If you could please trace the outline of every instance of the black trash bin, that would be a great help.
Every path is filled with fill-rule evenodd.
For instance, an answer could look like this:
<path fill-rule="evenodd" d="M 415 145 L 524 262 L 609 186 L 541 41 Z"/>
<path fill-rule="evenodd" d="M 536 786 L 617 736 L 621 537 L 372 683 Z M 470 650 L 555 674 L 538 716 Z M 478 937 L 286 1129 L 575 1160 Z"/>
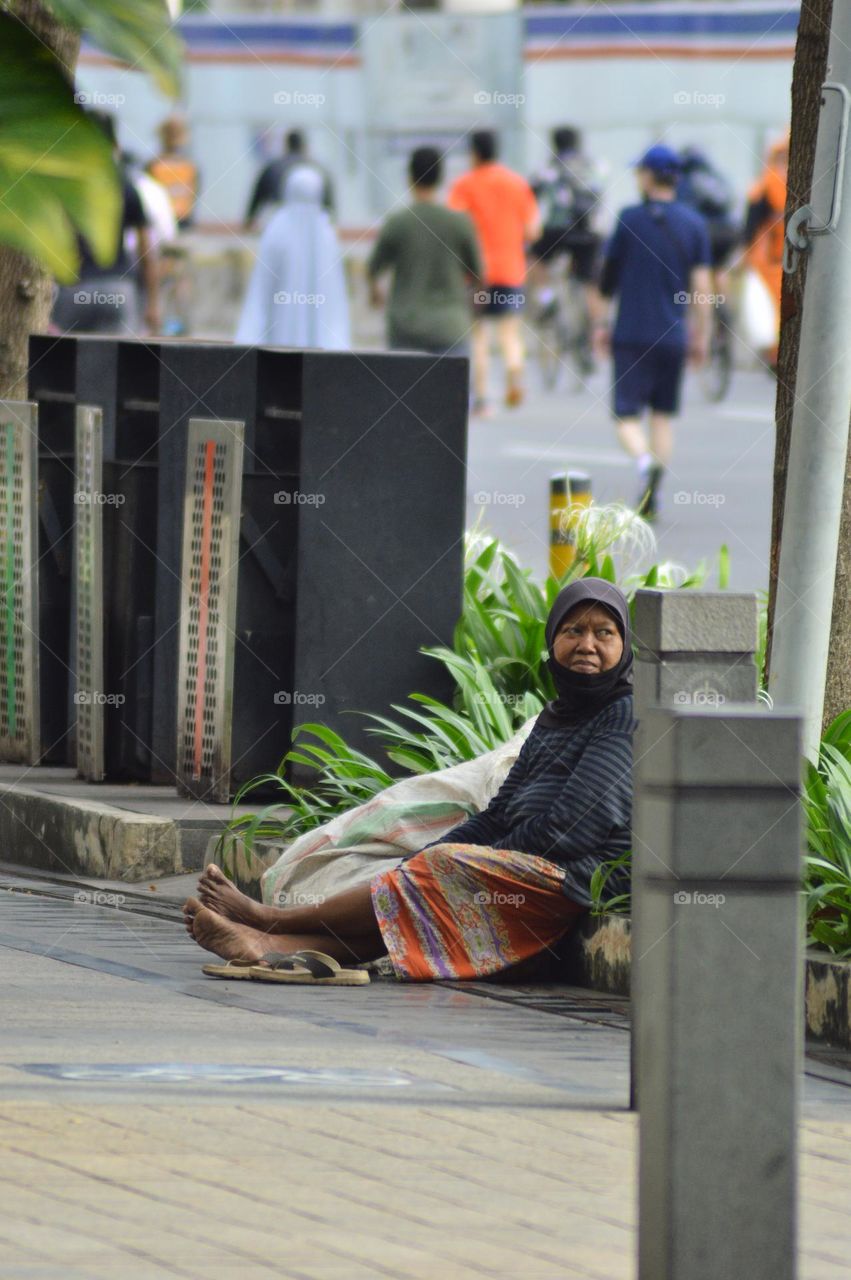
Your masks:
<path fill-rule="evenodd" d="M 150 665 L 144 659 L 151 642 L 157 526 L 156 491 L 159 362 L 158 343 L 85 335 L 31 339 L 30 391 L 39 406 L 40 511 L 43 536 L 53 548 L 40 567 L 42 650 L 48 657 L 41 677 L 44 730 L 56 738 L 62 709 L 66 707 L 63 757 L 90 780 L 150 778 Z M 92 492 L 91 475 L 99 477 Z"/>
<path fill-rule="evenodd" d="M 51 562 L 45 581 L 43 610 L 59 658 L 45 687 L 59 735 L 68 741 L 69 709 L 71 528 L 73 524 L 75 406 L 96 405 L 102 413 L 102 488 L 108 498 L 103 515 L 103 605 L 104 763 L 106 776 L 174 784 L 199 797 L 223 798 L 245 780 L 277 767 L 298 725 L 320 719 L 361 749 L 370 750 L 365 720 L 350 711 L 385 712 L 415 689 L 441 697 L 451 692 L 444 672 L 417 652 L 422 645 L 450 643 L 461 604 L 468 362 L 414 355 L 241 348 L 229 344 L 63 338 L 34 340 L 30 391 L 42 414 L 39 467 L 54 462 L 65 476 L 45 470 L 51 496 L 41 517 Z M 232 611 L 231 676 L 222 686 L 222 652 L 202 650 L 211 675 L 198 678 L 199 629 L 187 631 L 186 652 L 193 674 L 192 695 L 204 713 L 187 734 L 186 688 L 179 688 L 181 600 L 195 571 L 193 489 L 186 490 L 191 419 L 196 452 L 205 430 L 239 466 L 228 482 L 238 535 L 234 568 L 220 598 Z M 201 771 L 186 752 L 216 722 L 218 738 Z M 210 528 L 223 517 L 224 489 L 207 494 Z M 209 543 L 208 569 L 216 572 L 216 547 Z"/>
<path fill-rule="evenodd" d="M 152 779 L 153 660 L 152 656 L 158 548 L 159 406 L 162 343 L 154 340 L 118 342 L 117 357 L 114 436 L 105 465 L 104 487 L 119 500 L 117 505 L 105 507 L 105 559 L 107 588 L 104 593 L 105 681 L 117 697 L 106 708 L 105 770 L 109 778 L 148 781 Z"/>
<path fill-rule="evenodd" d="M 72 586 L 75 473 L 75 413 L 78 396 L 78 338 L 35 335 L 30 336 L 28 394 L 38 407 L 39 604 L 38 611 L 38 651 L 41 760 L 47 763 L 74 763 L 74 691 L 72 633 Z M 106 344 L 107 360 L 111 346 Z"/>
<path fill-rule="evenodd" d="M 191 794 L 222 799 L 242 782 L 277 766 L 298 724 L 321 720 L 360 748 L 370 750 L 365 720 L 349 711 L 384 712 L 415 690 L 446 697 L 450 686 L 439 666 L 417 652 L 422 645 L 449 644 L 461 608 L 468 377 L 466 360 L 420 356 L 277 350 L 256 351 L 250 412 L 239 412 L 240 399 L 231 400 L 228 417 L 245 423 L 238 569 L 228 579 L 216 607 L 236 617 L 231 678 L 226 687 L 197 667 L 217 647 L 220 660 L 226 647 L 221 629 L 206 632 L 198 614 L 185 624 L 182 682 L 176 687 L 180 722 L 176 768 L 181 787 Z M 193 430 L 197 484 L 189 487 L 185 515 L 199 535 L 187 538 L 184 580 L 191 597 L 192 557 L 222 558 L 225 551 L 203 541 L 201 450 L 228 450 L 227 438 Z M 211 396 L 191 403 L 183 392 L 185 420 L 209 418 Z M 221 492 L 235 492 L 222 471 Z M 163 645 L 154 661 L 165 662 L 170 652 Z M 187 370 L 181 370 L 181 386 L 191 385 Z M 227 742 L 214 742 L 217 731 L 228 735 Z M 165 615 L 158 633 L 173 620 Z"/>

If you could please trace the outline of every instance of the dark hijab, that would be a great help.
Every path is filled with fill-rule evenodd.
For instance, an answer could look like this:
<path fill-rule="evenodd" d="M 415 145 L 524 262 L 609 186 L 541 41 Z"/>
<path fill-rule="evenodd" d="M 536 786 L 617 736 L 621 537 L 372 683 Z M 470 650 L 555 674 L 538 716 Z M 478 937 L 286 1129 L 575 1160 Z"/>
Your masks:
<path fill-rule="evenodd" d="M 576 725 L 592 717 L 608 705 L 632 691 L 632 675 L 633 657 L 628 603 L 621 589 L 604 579 L 588 577 L 573 581 L 559 593 L 549 614 L 545 632 L 549 667 L 556 689 L 556 698 L 546 704 L 537 721 L 542 727 L 559 727 Z M 570 671 L 555 660 L 553 647 L 556 635 L 567 614 L 578 604 L 599 604 L 611 613 L 623 640 L 623 653 L 619 662 L 610 670 L 596 674 Z"/>

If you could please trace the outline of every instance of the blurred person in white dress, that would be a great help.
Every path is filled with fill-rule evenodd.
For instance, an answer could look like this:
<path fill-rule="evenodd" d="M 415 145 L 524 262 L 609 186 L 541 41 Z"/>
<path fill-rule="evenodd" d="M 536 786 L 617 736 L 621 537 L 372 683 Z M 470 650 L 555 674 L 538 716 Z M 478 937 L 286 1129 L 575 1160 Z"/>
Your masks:
<path fill-rule="evenodd" d="M 286 177 L 285 202 L 271 218 L 261 236 L 235 339 L 238 344 L 347 349 L 350 345 L 349 309 L 341 251 L 331 217 L 323 206 L 324 176 L 314 167 L 305 165 L 292 168 Z"/>

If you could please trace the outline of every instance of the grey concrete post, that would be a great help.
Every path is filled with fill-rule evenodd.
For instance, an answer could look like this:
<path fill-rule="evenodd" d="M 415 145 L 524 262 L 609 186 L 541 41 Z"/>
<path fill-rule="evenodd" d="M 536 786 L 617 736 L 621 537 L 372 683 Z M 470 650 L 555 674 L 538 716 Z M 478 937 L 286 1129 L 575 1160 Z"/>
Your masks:
<path fill-rule="evenodd" d="M 720 1277 L 746 1277 L 750 1280 L 793 1280 L 796 1273 L 796 1126 L 801 1045 L 800 787 L 802 736 L 799 716 L 745 705 L 726 705 L 722 710 L 657 710 L 646 713 L 637 731 L 633 893 L 639 904 L 640 936 L 633 939 L 638 1061 L 641 1095 L 639 1162 L 639 1280 L 716 1280 Z"/>
<path fill-rule="evenodd" d="M 633 627 L 638 649 L 634 680 L 636 717 L 653 706 L 720 706 L 728 702 L 756 701 L 758 677 L 754 656 L 758 640 L 758 607 L 755 593 L 684 591 L 641 589 L 635 595 Z"/>
<path fill-rule="evenodd" d="M 740 593 L 641 589 L 636 592 L 633 613 L 633 629 L 638 651 L 634 671 L 634 701 L 636 718 L 641 721 L 649 710 L 656 706 L 720 708 L 731 702 L 756 702 L 758 686 L 758 673 L 754 657 L 758 641 L 758 603 L 755 593 Z M 638 1003 L 633 997 L 631 1016 L 631 1071 L 630 1104 L 634 1110 L 638 1105 L 638 1068 L 636 1047 Z M 633 950 L 641 930 L 640 903 L 633 897 L 631 917 L 631 937 Z M 630 978 L 634 998 L 637 979 L 634 967 Z"/>

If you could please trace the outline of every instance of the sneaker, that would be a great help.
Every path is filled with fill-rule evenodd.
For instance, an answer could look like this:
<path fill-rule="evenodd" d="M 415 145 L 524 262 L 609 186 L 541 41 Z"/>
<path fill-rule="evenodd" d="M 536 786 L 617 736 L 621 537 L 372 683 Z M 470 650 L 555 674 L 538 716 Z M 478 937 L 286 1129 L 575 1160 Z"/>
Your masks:
<path fill-rule="evenodd" d="M 506 391 L 505 400 L 505 405 L 510 408 L 517 407 L 523 403 L 524 397 L 524 392 L 521 386 L 515 384 L 509 386 Z"/>
<path fill-rule="evenodd" d="M 577 366 L 581 374 L 585 376 L 591 376 L 596 370 L 596 365 L 590 345 L 583 343 L 577 350 Z"/>
<path fill-rule="evenodd" d="M 494 410 L 490 403 L 484 398 L 475 398 L 472 402 L 470 410 L 471 416 L 486 418 L 490 418 L 494 416 Z"/>
<path fill-rule="evenodd" d="M 636 505 L 637 514 L 649 522 L 653 522 L 658 514 L 658 490 L 663 474 L 664 469 L 658 464 L 653 464 L 648 468 L 646 476 L 642 478 L 642 486 Z"/>

